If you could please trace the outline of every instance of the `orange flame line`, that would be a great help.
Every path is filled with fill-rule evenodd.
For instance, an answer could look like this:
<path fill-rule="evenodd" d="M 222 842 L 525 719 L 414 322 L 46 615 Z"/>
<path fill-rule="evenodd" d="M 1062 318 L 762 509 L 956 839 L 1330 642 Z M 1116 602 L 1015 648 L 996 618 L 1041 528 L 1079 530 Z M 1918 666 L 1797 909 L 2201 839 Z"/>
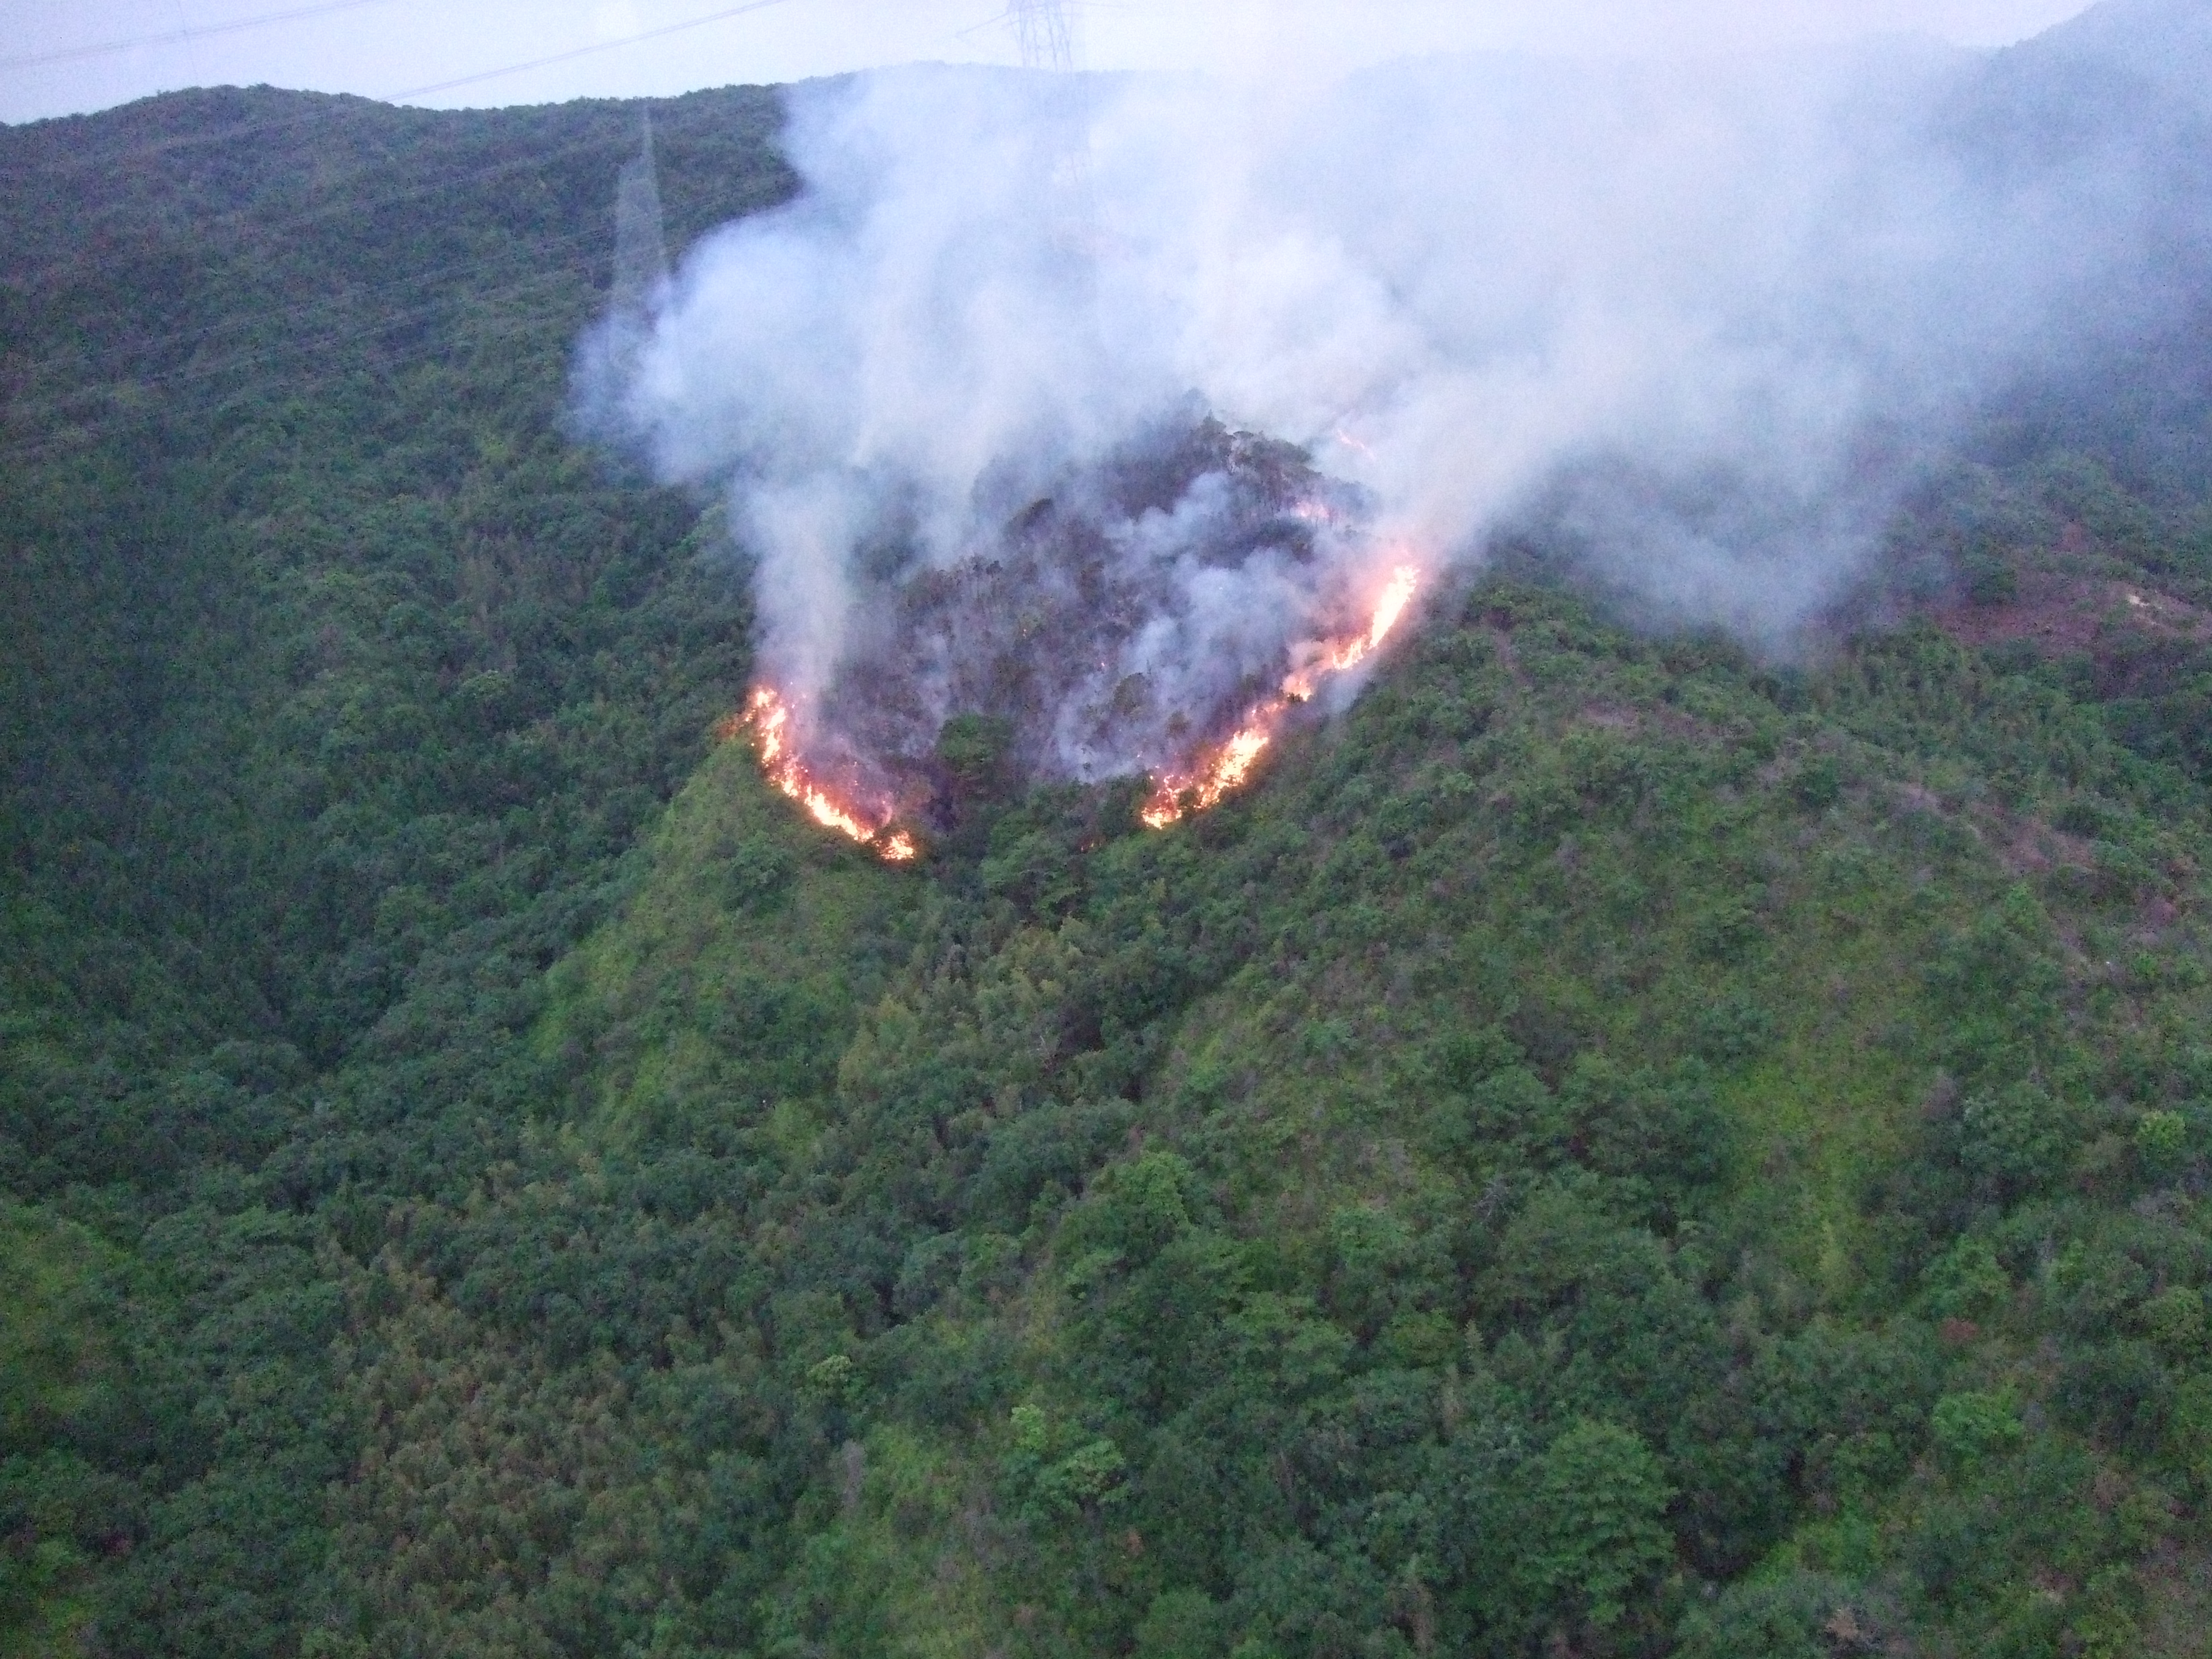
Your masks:
<path fill-rule="evenodd" d="M 883 814 L 884 822 L 871 825 L 840 803 L 820 785 L 797 755 L 789 751 L 791 709 L 775 689 L 763 685 L 753 690 L 745 715 L 729 719 L 717 726 L 718 734 L 729 738 L 747 725 L 754 731 L 762 769 L 771 785 L 795 802 L 820 824 L 873 849 L 889 862 L 905 862 L 915 858 L 919 848 L 905 831 L 887 833 L 889 813 Z"/>
<path fill-rule="evenodd" d="M 1318 644 L 1308 661 L 1285 676 L 1277 695 L 1249 709 L 1243 726 L 1188 770 L 1160 773 L 1139 816 L 1148 827 L 1162 830 L 1190 813 L 1206 811 L 1244 784 L 1291 708 L 1311 698 L 1326 678 L 1354 667 L 1376 650 L 1394 630 L 1417 592 L 1421 574 L 1417 566 L 1397 566 L 1379 596 L 1364 634 Z M 830 795 L 790 748 L 791 708 L 772 686 L 755 687 L 745 711 L 716 723 L 715 736 L 731 741 L 748 726 L 754 733 L 763 771 L 770 783 L 823 826 L 874 850 L 889 862 L 903 863 L 916 858 L 919 848 L 908 833 L 890 830 L 888 810 L 872 825 Z"/>
<path fill-rule="evenodd" d="M 1323 644 L 1314 659 L 1285 677 L 1279 694 L 1249 709 L 1241 727 L 1189 771 L 1162 773 L 1155 778 L 1153 789 L 1139 812 L 1140 821 L 1154 830 L 1168 827 L 1186 815 L 1207 810 L 1244 783 L 1287 713 L 1295 705 L 1310 700 L 1325 678 L 1351 669 L 1377 649 L 1398 623 L 1418 589 L 1421 572 L 1409 563 L 1396 568 L 1379 597 L 1365 634 Z"/>

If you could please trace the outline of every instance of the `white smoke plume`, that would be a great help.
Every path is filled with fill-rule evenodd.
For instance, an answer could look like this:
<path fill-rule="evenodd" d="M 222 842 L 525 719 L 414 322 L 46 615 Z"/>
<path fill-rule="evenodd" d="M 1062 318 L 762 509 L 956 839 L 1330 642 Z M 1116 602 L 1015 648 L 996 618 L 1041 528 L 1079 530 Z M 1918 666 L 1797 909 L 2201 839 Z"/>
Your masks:
<path fill-rule="evenodd" d="M 1662 614 L 1780 639 L 1836 597 L 1868 560 L 1903 490 L 1996 395 L 2049 368 L 2198 317 L 2207 245 L 2206 6 L 2135 0 L 1992 58 L 1905 40 L 1819 55 L 1664 64 L 1493 58 L 1399 65 L 1302 91 L 1179 78 L 1096 78 L 1082 90 L 1088 165 L 1070 168 L 1066 82 L 992 71 L 916 69 L 793 88 L 785 143 L 805 189 L 788 206 L 728 226 L 694 248 L 619 374 L 596 374 L 597 422 L 642 446 L 662 476 L 726 488 L 734 531 L 756 562 L 763 670 L 794 696 L 805 726 L 879 778 L 921 756 L 947 714 L 979 708 L 1014 719 L 1033 771 L 1085 777 L 1169 764 L 1279 674 L 1299 642 L 1341 629 L 1396 562 L 1436 572 L 1479 559 L 1500 532 L 1541 532 Z"/>

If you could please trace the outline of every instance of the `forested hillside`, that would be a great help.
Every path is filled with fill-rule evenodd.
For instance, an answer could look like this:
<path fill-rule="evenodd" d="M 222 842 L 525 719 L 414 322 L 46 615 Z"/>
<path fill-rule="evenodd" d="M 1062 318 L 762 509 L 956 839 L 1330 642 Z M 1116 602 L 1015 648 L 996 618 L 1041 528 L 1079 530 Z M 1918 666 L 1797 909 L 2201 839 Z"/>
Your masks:
<path fill-rule="evenodd" d="M 730 726 L 750 667 L 744 572 L 708 504 L 633 478 L 566 425 L 569 352 L 610 281 L 615 175 L 638 141 L 625 106 L 445 114 L 259 90 L 193 94 L 0 133 L 0 1653 L 151 1655 L 1491 1655 L 2201 1654 L 2212 1618 L 2212 386 L 2174 353 L 2012 414 L 1910 503 L 1864 592 L 1790 657 L 1636 625 L 1545 545 L 1510 545 L 1425 611 L 1349 714 L 1291 738 L 1251 791 L 1165 832 L 1138 827 L 1141 786 L 1022 788 L 988 720 L 946 728 L 950 826 L 906 868 L 817 831 L 769 788 Z M 676 242 L 787 195 L 773 92 L 740 89 L 655 105 L 661 185 Z"/>

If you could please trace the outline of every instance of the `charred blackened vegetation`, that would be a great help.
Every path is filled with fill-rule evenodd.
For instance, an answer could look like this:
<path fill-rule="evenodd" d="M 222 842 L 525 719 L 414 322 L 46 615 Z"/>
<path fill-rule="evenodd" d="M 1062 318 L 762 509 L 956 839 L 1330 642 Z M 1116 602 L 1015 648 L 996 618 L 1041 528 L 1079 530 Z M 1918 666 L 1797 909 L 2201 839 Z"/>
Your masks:
<path fill-rule="evenodd" d="M 1355 699 L 1304 701 L 1242 787 L 1149 830 L 1146 783 L 1024 771 L 1028 690 L 898 726 L 918 815 L 825 835 L 765 771 L 746 699 L 773 677 L 768 553 L 734 573 L 695 497 L 612 480 L 556 417 L 580 312 L 456 276 L 427 361 L 380 343 L 249 397 L 234 379 L 114 390 L 161 438 L 102 425 L 0 471 L 0 1649 L 171 1655 L 1005 1653 L 1008 1659 L 1850 1654 L 2195 1655 L 2212 1620 L 2212 1099 L 2207 487 L 2185 398 L 2159 394 L 1945 457 L 1879 530 L 1880 604 L 1802 654 L 1652 613 L 1607 545 L 1632 507 L 1683 538 L 1759 544 L 1761 471 L 1613 445 L 1525 560 L 1432 574 Z M 1084 641 L 1124 561 L 1180 547 L 1191 584 L 1330 571 L 1338 529 L 1389 517 L 1360 450 L 1384 435 L 1330 385 L 1303 422 L 1141 410 L 1101 441 L 1014 447 L 961 478 L 948 538 L 927 489 L 787 495 L 867 507 L 812 544 L 892 620 L 906 583 L 964 564 L 1009 655 L 1028 580 L 1062 587 L 1036 638 Z M 203 223 L 187 184 L 153 167 L 116 200 L 0 171 L 9 219 L 70 246 L 72 202 L 168 252 L 19 312 L 38 362 L 97 341 L 160 270 L 199 269 L 192 304 L 271 328 L 270 295 L 375 287 L 471 228 L 466 191 L 388 201 L 297 250 L 271 236 L 234 289 L 163 227 Z M 634 165 L 638 111 L 392 116 L 392 166 L 413 133 L 591 139 L 601 161 L 564 209 L 603 246 L 617 169 Z M 1542 410 L 1481 377 L 1471 404 L 1427 407 L 1472 468 Z M 1382 571 L 1340 620 L 1297 603 L 1322 661 L 1375 638 Z M 1279 629 L 1212 684 L 1284 701 Z M 100 143 L 194 136 L 188 99 L 118 117 Z M 1436 168 L 1398 168 L 1456 236 Z M 1559 580 L 1571 540 L 1615 586 Z M 1162 685 L 1100 680 L 1140 713 Z M 1230 291 L 1262 315 L 1267 272 Z"/>
<path fill-rule="evenodd" d="M 1054 480 L 1051 493 L 993 507 L 994 532 L 954 562 L 927 565 L 913 550 L 877 560 L 856 586 L 855 645 L 821 706 L 822 741 L 878 763 L 884 789 L 924 817 L 958 809 L 959 778 L 933 759 L 961 720 L 985 720 L 1000 734 L 995 765 L 1006 784 L 1138 775 L 1218 738 L 1292 666 L 1286 641 L 1245 667 L 1185 659 L 1192 635 L 1219 624 L 1196 613 L 1217 601 L 1207 573 L 1249 582 L 1279 569 L 1291 583 L 1309 580 L 1325 538 L 1358 534 L 1366 506 L 1359 490 L 1321 474 L 1304 451 L 1202 419 L 1166 426 L 1095 468 L 1072 469 Z"/>

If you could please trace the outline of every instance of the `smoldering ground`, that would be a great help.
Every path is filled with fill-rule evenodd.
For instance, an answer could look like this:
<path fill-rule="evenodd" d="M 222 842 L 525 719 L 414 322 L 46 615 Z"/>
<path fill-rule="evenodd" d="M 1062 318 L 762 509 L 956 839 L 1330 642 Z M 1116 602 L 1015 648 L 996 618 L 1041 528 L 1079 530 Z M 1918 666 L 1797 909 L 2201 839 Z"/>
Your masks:
<path fill-rule="evenodd" d="M 1902 495 L 1996 403 L 2155 340 L 2202 341 L 2212 179 L 2210 7 L 2171 0 L 2116 0 L 2030 44 L 1986 57 L 1908 40 L 1750 61 L 1580 63 L 1504 57 L 1401 64 L 1305 89 L 1162 77 L 1070 78 L 921 68 L 793 88 L 785 146 L 805 185 L 795 201 L 706 239 L 647 307 L 604 327 L 584 351 L 592 422 L 642 449 L 662 476 L 726 489 L 735 534 L 754 561 L 763 671 L 794 697 L 803 737 L 879 792 L 913 773 L 948 715 L 998 714 L 1032 775 L 1091 777 L 1171 765 L 1279 676 L 1300 642 L 1343 629 L 1392 564 L 1470 565 L 1503 533 L 1568 549 L 1660 620 L 1713 622 L 1780 642 L 1863 569 Z"/>

